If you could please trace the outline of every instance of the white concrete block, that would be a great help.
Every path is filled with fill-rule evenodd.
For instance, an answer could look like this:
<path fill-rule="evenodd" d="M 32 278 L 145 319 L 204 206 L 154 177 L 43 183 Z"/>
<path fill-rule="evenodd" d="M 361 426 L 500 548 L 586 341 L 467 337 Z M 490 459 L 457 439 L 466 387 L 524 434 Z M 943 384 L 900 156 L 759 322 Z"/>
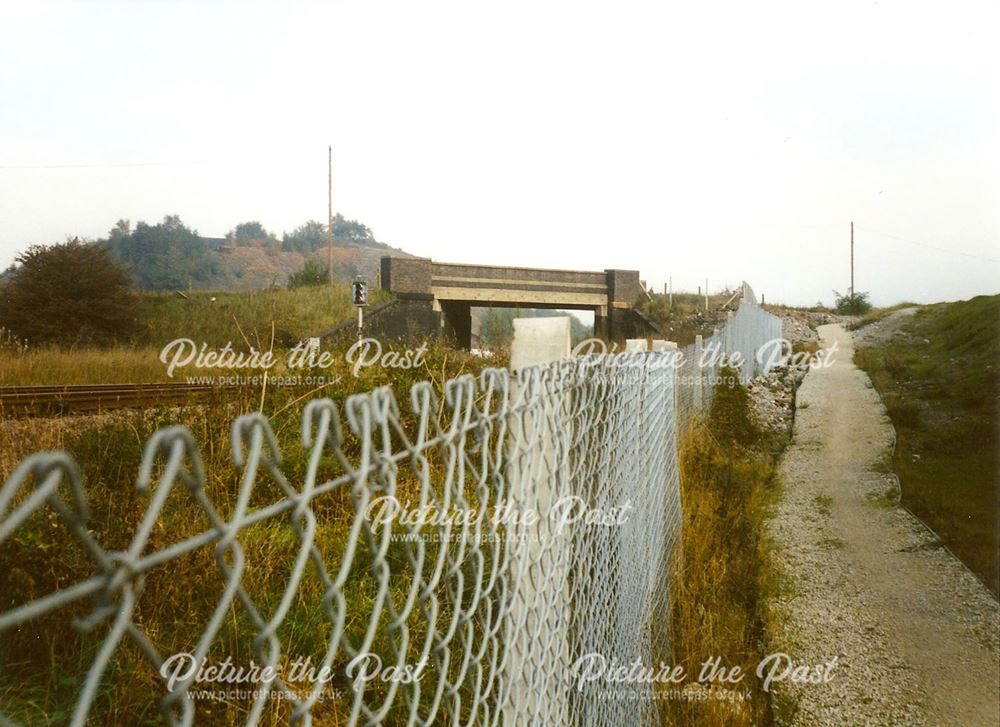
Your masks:
<path fill-rule="evenodd" d="M 513 320 L 514 336 L 511 348 L 511 358 L 510 367 L 513 372 L 523 368 L 551 362 L 569 356 L 571 349 L 571 325 L 569 317 L 552 317 L 550 318 L 517 318 Z"/>

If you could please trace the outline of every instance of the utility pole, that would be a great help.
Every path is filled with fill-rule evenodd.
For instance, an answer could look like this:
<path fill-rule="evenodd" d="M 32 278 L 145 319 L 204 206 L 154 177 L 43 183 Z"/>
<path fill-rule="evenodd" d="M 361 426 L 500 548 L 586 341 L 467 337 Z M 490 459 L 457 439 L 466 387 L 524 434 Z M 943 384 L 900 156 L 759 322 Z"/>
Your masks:
<path fill-rule="evenodd" d="M 328 148 L 328 223 L 327 232 L 328 254 L 328 267 L 329 281 L 332 286 L 334 282 L 333 265 L 333 233 L 332 226 L 333 222 L 332 199 L 332 144 Z"/>
<path fill-rule="evenodd" d="M 854 232 L 853 221 L 851 221 L 850 248 L 850 296 L 853 301 L 854 295 Z"/>

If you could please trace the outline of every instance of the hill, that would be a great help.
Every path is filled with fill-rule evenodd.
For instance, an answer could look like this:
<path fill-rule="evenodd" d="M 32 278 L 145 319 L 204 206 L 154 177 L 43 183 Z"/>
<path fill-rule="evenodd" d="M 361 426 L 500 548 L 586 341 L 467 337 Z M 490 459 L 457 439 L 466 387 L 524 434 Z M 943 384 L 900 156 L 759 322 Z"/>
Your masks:
<path fill-rule="evenodd" d="M 136 288 L 145 291 L 198 290 L 237 291 L 286 286 L 291 274 L 301 269 L 308 259 L 313 259 L 326 269 L 329 259 L 325 225 L 312 219 L 279 237 L 256 221 L 237 224 L 224 238 L 203 237 L 175 216 L 168 216 L 155 225 L 140 221 L 134 228 L 128 220 L 119 220 L 106 237 L 94 242 L 107 247 L 113 258 L 122 263 L 132 277 Z M 333 275 L 336 282 L 348 282 L 359 274 L 374 281 L 381 256 L 389 253 L 406 257 L 408 253 L 378 241 L 368 227 L 355 220 L 349 220 L 337 215 L 333 227 Z"/>
<path fill-rule="evenodd" d="M 302 268 L 307 259 L 313 259 L 325 268 L 328 263 L 329 255 L 326 248 L 308 253 L 284 250 L 272 251 L 259 244 L 244 247 L 218 248 L 213 250 L 220 268 L 205 284 L 192 287 L 208 290 L 245 291 L 285 285 L 290 275 Z M 357 275 L 361 275 L 374 283 L 382 255 L 410 256 L 405 252 L 392 248 L 382 248 L 334 242 L 334 280 L 339 283 L 348 283 Z"/>

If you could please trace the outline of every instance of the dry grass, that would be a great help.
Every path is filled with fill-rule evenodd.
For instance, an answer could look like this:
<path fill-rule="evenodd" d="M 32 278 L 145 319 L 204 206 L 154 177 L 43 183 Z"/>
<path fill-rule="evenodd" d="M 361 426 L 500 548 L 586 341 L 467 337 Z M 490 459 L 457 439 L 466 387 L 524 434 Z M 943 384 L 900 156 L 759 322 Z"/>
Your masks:
<path fill-rule="evenodd" d="M 40 449 L 66 448 L 81 466 L 91 514 L 88 529 L 105 550 L 127 549 L 151 498 L 135 490 L 135 479 L 145 439 L 164 423 L 183 423 L 193 431 L 208 473 L 205 491 L 224 518 L 232 511 L 239 486 L 239 473 L 230 462 L 229 425 L 234 416 L 259 407 L 259 391 L 246 388 L 218 407 L 194 406 L 168 410 L 124 411 L 102 416 L 0 422 L 0 481 L 4 480 L 22 457 Z M 106 621 L 87 634 L 72 628 L 72 619 L 90 614 L 95 604 L 87 598 L 5 633 L 0 651 L 0 711 L 23 725 L 67 724 L 86 671 L 107 632 Z M 165 655 L 192 650 L 220 597 L 224 583 L 216 565 L 211 544 L 146 574 L 134 621 Z M 95 564 L 60 520 L 44 507 L 21 525 L 0 549 L 0 613 L 92 576 Z M 90 723 L 114 725 L 163 724 L 158 704 L 165 691 L 161 679 L 138 649 L 126 639 L 119 646 L 101 684 Z M 241 581 L 262 615 L 269 619 L 281 596 L 300 543 L 287 518 L 276 518 L 241 531 L 240 541 L 248 559 Z M 505 362 L 480 358 L 435 344 L 428 352 L 426 370 L 368 370 L 357 379 L 347 374 L 328 395 L 341 403 L 350 394 L 388 383 L 394 389 L 408 430 L 414 432 L 407 391 L 414 381 L 429 378 L 442 379 Z M 326 585 L 308 569 L 278 635 L 284 656 L 310 656 L 315 665 L 321 662 L 332 627 L 321 602 Z M 309 390 L 292 388 L 271 390 L 264 401 L 284 457 L 281 470 L 293 486 L 301 487 L 308 456 L 299 443 L 300 396 L 309 398 Z M 328 568 L 336 568 L 343 558 L 354 507 L 347 488 L 328 493 L 313 503 L 317 526 L 316 543 Z M 363 541 L 357 550 L 344 590 L 347 613 L 346 632 L 352 644 L 361 643 L 378 588 L 373 553 Z M 170 495 L 144 552 L 158 550 L 211 528 L 207 517 L 186 487 L 177 486 Z M 243 666 L 256 659 L 250 647 L 256 632 L 242 606 L 231 606 L 207 659 L 214 664 L 229 656 Z M 197 724 L 237 725 L 247 718 L 248 702 L 198 702 Z M 252 510 L 283 497 L 277 485 L 263 471 L 257 478 L 250 505 Z M 314 724 L 343 725 L 345 698 L 324 703 L 314 711 Z M 410 627 L 409 663 L 415 663 L 424 632 L 417 608 Z M 285 703 L 270 704 L 260 724 L 288 724 L 289 710 Z M 392 654 L 385 614 L 371 652 Z M 389 591 L 398 606 L 410 585 L 404 577 L 393 577 Z M 320 467 L 320 480 L 335 478 L 341 467 L 329 456 Z M 345 426 L 345 454 L 356 462 L 360 446 Z M 407 560 L 406 544 L 392 544 L 386 557 L 401 564 Z M 443 594 L 440 621 L 448 621 L 450 602 Z M 404 466 L 399 475 L 404 486 L 415 478 Z M 431 451 L 428 456 L 431 469 L 441 466 Z M 435 560 L 435 545 L 429 542 L 427 558 Z"/>
<path fill-rule="evenodd" d="M 709 295 L 709 305 L 706 311 L 704 296 L 692 293 L 680 293 L 674 292 L 672 305 L 668 296 L 656 293 L 652 294 L 652 300 L 643 303 L 642 308 L 646 315 L 658 325 L 668 339 L 684 346 L 694 342 L 696 335 L 711 336 L 714 328 L 722 325 L 727 317 L 721 308 L 733 295 Z"/>
<path fill-rule="evenodd" d="M 121 346 L 109 349 L 85 348 L 71 350 L 30 348 L 21 352 L 0 350 L 0 386 L 66 384 L 135 383 L 153 383 L 170 381 L 166 373 L 166 366 L 158 360 L 160 351 L 151 347 L 129 347 Z"/>
<path fill-rule="evenodd" d="M 152 383 L 169 381 L 164 364 L 158 360 L 164 345 L 178 338 L 187 338 L 216 350 L 230 342 L 235 350 L 286 351 L 293 345 L 355 316 L 355 308 L 351 305 L 349 285 L 338 285 L 232 293 L 190 292 L 185 299 L 176 294 L 158 293 L 140 294 L 137 312 L 139 334 L 110 348 L 82 347 L 70 349 L 26 346 L 0 330 L 0 386 L 57 384 Z M 387 298 L 381 290 L 371 290 L 371 305 L 377 305 Z"/>
<path fill-rule="evenodd" d="M 153 293 L 141 295 L 138 314 L 142 333 L 137 342 L 147 344 L 159 349 L 169 341 L 183 337 L 217 346 L 232 342 L 234 346 L 248 343 L 260 350 L 267 350 L 273 337 L 276 348 L 285 348 L 310 336 L 317 335 L 356 315 L 351 301 L 349 285 L 304 287 L 292 290 L 282 288 L 244 292 L 190 292 L 185 299 L 175 294 Z M 386 293 L 373 287 L 370 291 L 370 305 L 377 305 L 388 299 Z"/>
<path fill-rule="evenodd" d="M 686 667 L 688 689 L 711 692 L 706 699 L 665 700 L 660 707 L 665 724 L 705 727 L 759 727 L 774 723 L 769 695 L 762 690 L 754 670 L 768 651 L 763 609 L 773 576 L 767 563 L 768 541 L 762 536 L 764 519 L 774 496 L 772 451 L 750 418 L 744 389 L 717 389 L 710 418 L 695 422 L 683 436 L 679 453 L 683 510 L 682 543 L 675 553 L 671 595 L 672 662 Z M 744 675 L 738 684 L 696 683 L 702 664 L 711 657 L 721 657 L 721 664 L 729 668 L 739 665 Z M 731 691 L 731 699 L 717 698 L 725 691 Z"/>

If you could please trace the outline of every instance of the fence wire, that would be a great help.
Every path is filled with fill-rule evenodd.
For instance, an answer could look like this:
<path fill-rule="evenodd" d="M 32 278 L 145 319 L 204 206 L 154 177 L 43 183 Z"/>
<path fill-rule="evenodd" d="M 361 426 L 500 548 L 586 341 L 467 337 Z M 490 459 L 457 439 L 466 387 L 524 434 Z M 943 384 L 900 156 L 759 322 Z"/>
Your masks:
<path fill-rule="evenodd" d="M 745 384 L 756 377 L 768 373 L 782 356 L 789 353 L 783 340 L 781 319 L 769 313 L 757 304 L 755 294 L 749 284 L 742 282 L 742 303 L 721 328 L 716 328 L 708 338 L 699 337 L 696 342 L 681 349 L 682 356 L 676 379 L 676 419 L 681 430 L 695 413 L 706 410 L 711 406 L 714 390 L 725 366 L 735 369 L 741 383 Z"/>
<path fill-rule="evenodd" d="M 310 402 L 303 413 L 301 438 L 310 462 L 301 484 L 286 478 L 271 426 L 260 414 L 242 416 L 232 426 L 232 459 L 242 477 L 235 506 L 210 498 L 196 442 L 183 426 L 160 430 L 146 445 L 137 484 L 150 501 L 127 550 L 109 551 L 87 530 L 88 503 L 77 465 L 64 453 L 38 453 L 21 464 L 0 491 L 0 547 L 45 508 L 68 526 L 93 563 L 94 576 L 0 614 L 0 634 L 30 627 L 32 620 L 89 598 L 93 609 L 75 625 L 104 635 L 80 686 L 69 724 L 85 725 L 124 642 L 130 642 L 158 673 L 171 656 L 135 615 L 143 598 L 143 578 L 156 568 L 172 568 L 194 550 L 212 550 L 219 581 L 219 600 L 188 652 L 198 661 L 214 653 L 213 644 L 234 608 L 252 627 L 244 634 L 245 652 L 258 665 L 278 670 L 277 678 L 240 706 L 244 724 L 259 724 L 280 699 L 285 723 L 310 725 L 329 683 L 295 684 L 281 673 L 292 658 L 278 636 L 307 576 L 322 582 L 322 598 L 306 606 L 322 617 L 326 649 L 313 657 L 317 668 L 350 674 L 350 660 L 375 654 L 384 666 L 420 671 L 416 680 L 348 682 L 340 719 L 331 724 L 485 725 L 649 724 L 653 713 L 640 710 L 623 717 L 620 705 L 607 702 L 600 682 L 577 683 L 572 666 L 581 656 L 597 653 L 611 664 L 648 659 L 653 605 L 662 603 L 667 555 L 679 521 L 670 353 L 570 359 L 511 375 L 500 369 L 448 381 L 440 404 L 428 382 L 412 387 L 409 404 L 418 423 L 415 432 L 402 427 L 399 404 L 388 387 L 348 398 L 342 413 L 330 399 Z M 252 592 L 240 578 L 258 553 L 244 540 L 251 526 L 280 521 L 295 543 L 294 563 L 279 595 Z M 168 501 L 184 489 L 194 497 L 212 526 L 198 535 L 155 551 L 147 546 Z M 202 723 L 195 672 L 170 682 L 162 676 L 160 709 L 171 725 Z M 326 498 L 345 489 L 350 494 L 344 547 L 338 556 L 322 551 L 317 536 L 317 514 Z M 372 506 L 389 499 L 441 517 L 381 520 Z M 265 478 L 277 483 L 285 496 L 255 510 L 248 507 L 255 487 Z M 342 416 L 362 446 L 354 462 L 344 452 Z M 370 588 L 363 599 L 350 587 L 363 573 Z M 321 463 L 337 462 L 339 474 L 320 478 Z"/>
<path fill-rule="evenodd" d="M 54 662 L 59 681 L 74 680 L 74 697 L 60 723 L 94 724 L 113 682 L 143 669 L 156 675 L 151 696 L 167 724 L 526 725 L 656 725 L 656 705 L 647 682 L 623 686 L 609 677 L 634 664 L 651 665 L 653 627 L 667 618 L 669 553 L 679 534 L 681 518 L 677 460 L 677 425 L 711 400 L 711 368 L 702 370 L 689 349 L 576 357 L 510 374 L 497 368 L 448 380 L 440 402 L 430 382 L 416 384 L 403 404 L 385 387 L 347 398 L 342 410 L 330 399 L 313 400 L 303 410 L 300 439 L 309 463 L 298 477 L 287 476 L 271 425 L 260 413 L 239 417 L 231 427 L 231 455 L 240 478 L 237 493 L 224 503 L 210 491 L 195 438 L 184 426 L 161 429 L 146 443 L 136 485 L 149 501 L 127 548 L 110 550 L 88 528 L 88 499 L 77 464 L 64 452 L 34 454 L 20 465 L 0 490 L 0 548 L 34 542 L 39 515 L 70 529 L 94 575 L 25 603 L 0 602 L 0 638 L 31 636 L 34 623 L 61 613 L 84 613 L 73 626 L 97 639 L 83 674 Z M 203 671 L 174 668 L 176 643 L 160 643 L 158 630 L 139 616 L 144 602 L 158 597 L 145 583 L 156 569 L 169 569 L 173 581 L 196 577 L 182 568 L 198 552 L 209 554 L 218 596 L 183 649 L 197 665 L 219 661 L 221 634 L 239 622 L 240 662 L 272 670 L 273 677 L 228 700 L 222 713 L 205 709 Z M 730 352 L 759 350 L 777 321 L 748 301 L 712 340 Z M 165 509 L 179 496 L 193 498 L 209 526 L 201 532 L 169 545 L 152 546 Z M 264 593 L 245 576 L 262 553 L 262 536 L 291 542 L 290 564 L 277 589 Z M 323 645 L 311 654 L 293 654 L 283 640 L 304 612 Z M 19 669 L 0 648 L 0 724 L 14 724 L 7 706 Z M 294 679 L 288 665 L 307 655 L 318 679 Z M 275 484 L 282 495 L 251 508 Z M 345 425 L 359 444 L 357 452 L 345 447 Z"/>

